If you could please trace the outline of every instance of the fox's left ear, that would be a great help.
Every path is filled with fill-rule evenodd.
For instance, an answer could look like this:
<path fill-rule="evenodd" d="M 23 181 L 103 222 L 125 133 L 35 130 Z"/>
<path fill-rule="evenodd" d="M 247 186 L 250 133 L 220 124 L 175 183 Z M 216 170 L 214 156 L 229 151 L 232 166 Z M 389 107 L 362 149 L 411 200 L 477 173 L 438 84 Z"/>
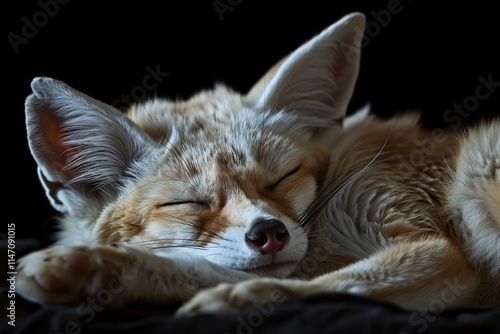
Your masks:
<path fill-rule="evenodd" d="M 269 70 L 266 74 L 249 92 L 246 97 L 248 102 L 258 108 L 277 110 L 286 110 L 301 113 L 305 116 L 310 116 L 338 123 L 342 123 L 348 104 L 353 92 L 359 69 L 360 55 L 360 49 L 364 31 L 365 17 L 362 13 L 354 13 L 344 17 L 304 44 Z"/>
<path fill-rule="evenodd" d="M 104 204 L 116 199 L 124 182 L 133 175 L 138 175 L 139 169 L 135 168 L 143 158 L 156 147 L 155 142 L 123 114 L 114 108 L 80 92 L 59 81 L 46 77 L 38 77 L 33 80 L 31 85 L 33 93 L 27 97 L 25 106 L 28 141 L 31 152 L 38 165 L 39 177 L 54 208 L 69 215 L 77 221 L 97 216 L 103 208 Z"/>

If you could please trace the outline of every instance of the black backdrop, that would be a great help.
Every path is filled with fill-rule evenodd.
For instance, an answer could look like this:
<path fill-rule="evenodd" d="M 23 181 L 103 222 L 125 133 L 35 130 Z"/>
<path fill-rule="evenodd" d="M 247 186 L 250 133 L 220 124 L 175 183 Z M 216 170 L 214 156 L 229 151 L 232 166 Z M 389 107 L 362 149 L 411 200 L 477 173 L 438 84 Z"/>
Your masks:
<path fill-rule="evenodd" d="M 170 73 L 150 94 L 178 97 L 187 97 L 199 89 L 211 87 L 214 81 L 228 82 L 237 90 L 245 91 L 278 59 L 350 11 L 361 11 L 367 15 L 368 25 L 362 59 L 361 73 L 349 112 L 370 101 L 374 113 L 385 116 L 412 108 L 422 109 L 424 125 L 435 127 L 449 126 L 454 106 L 466 103 L 471 111 L 469 116 L 459 116 L 460 123 L 474 122 L 486 115 L 499 114 L 500 87 L 491 86 L 492 94 L 481 100 L 475 97 L 480 78 L 500 83 L 499 56 L 499 15 L 492 2 L 488 5 L 458 1 L 442 4 L 438 2 L 410 0 L 363 1 L 323 1 L 273 2 L 260 0 L 180 1 L 154 1 L 114 2 L 109 5 L 96 1 L 41 0 L 8 2 L 3 5 L 4 39 L 3 64 L 8 77 L 4 80 L 3 137 L 3 216 L 6 223 L 15 223 L 18 237 L 46 237 L 46 231 L 52 231 L 51 210 L 37 179 L 35 168 L 27 147 L 23 107 L 24 99 L 30 93 L 29 83 L 33 77 L 42 75 L 57 78 L 94 97 L 108 103 L 121 99 L 122 94 L 131 94 L 148 72 L 147 67 Z M 135 97 L 142 93 L 136 89 Z M 5 226 L 1 234 L 8 232 Z"/>

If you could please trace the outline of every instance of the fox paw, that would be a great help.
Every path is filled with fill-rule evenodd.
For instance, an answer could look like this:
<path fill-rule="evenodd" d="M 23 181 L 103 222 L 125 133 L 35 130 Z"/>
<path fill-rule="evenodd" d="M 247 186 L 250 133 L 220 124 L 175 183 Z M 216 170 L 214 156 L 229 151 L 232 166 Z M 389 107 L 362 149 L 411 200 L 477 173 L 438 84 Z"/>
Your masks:
<path fill-rule="evenodd" d="M 32 253 L 20 259 L 17 270 L 16 285 L 16 291 L 27 300 L 42 304 L 56 304 L 75 303 L 85 301 L 86 296 L 92 296 L 101 291 L 103 287 L 109 286 L 106 297 L 112 296 L 111 286 L 117 291 L 120 282 L 123 265 L 132 260 L 124 247 L 100 246 L 96 247 L 78 246 L 67 247 L 63 246 L 56 246 Z M 114 298 L 114 304 L 119 303 L 118 298 Z"/>
<path fill-rule="evenodd" d="M 283 281 L 271 279 L 253 279 L 235 284 L 220 284 L 216 287 L 204 290 L 198 293 L 177 311 L 177 315 L 186 315 L 202 313 L 213 313 L 232 312 L 246 310 L 256 308 L 274 309 L 274 305 L 281 304 L 289 297 L 297 295 L 298 291 L 295 282 L 291 281 Z"/>

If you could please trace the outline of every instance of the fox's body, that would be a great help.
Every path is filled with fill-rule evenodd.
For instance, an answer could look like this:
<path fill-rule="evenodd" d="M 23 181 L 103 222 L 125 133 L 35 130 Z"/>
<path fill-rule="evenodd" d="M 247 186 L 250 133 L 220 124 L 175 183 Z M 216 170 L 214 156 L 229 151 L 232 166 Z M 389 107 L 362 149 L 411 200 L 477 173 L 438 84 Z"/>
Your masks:
<path fill-rule="evenodd" d="M 131 107 L 125 115 L 62 84 L 47 78 L 34 79 L 33 94 L 27 101 L 27 122 L 32 152 L 40 167 L 40 177 L 55 208 L 64 213 L 58 247 L 28 256 L 21 265 L 18 288 L 27 298 L 44 303 L 77 301 L 83 294 L 98 291 L 109 275 L 110 266 L 136 279 L 115 302 L 149 301 L 162 303 L 192 299 L 181 311 L 187 312 L 232 309 L 271 299 L 276 289 L 284 296 L 302 295 L 326 291 L 347 291 L 389 300 L 408 308 L 422 307 L 439 298 L 448 306 L 500 306 L 500 164 L 500 120 L 492 121 L 460 133 L 426 130 L 418 124 L 418 115 L 404 115 L 382 121 L 362 111 L 343 121 L 358 71 L 359 46 L 354 27 L 363 27 L 364 17 L 354 14 L 329 28 L 278 64 L 245 96 L 221 85 L 181 103 L 158 99 Z M 88 269 L 88 276 L 75 275 L 74 267 Z M 197 294 L 200 289 L 226 282 L 236 285 L 222 285 Z M 52 262 L 36 262 L 49 253 Z M 59 279 L 67 290 L 56 292 Z M 126 248 L 105 246 L 118 242 Z"/>

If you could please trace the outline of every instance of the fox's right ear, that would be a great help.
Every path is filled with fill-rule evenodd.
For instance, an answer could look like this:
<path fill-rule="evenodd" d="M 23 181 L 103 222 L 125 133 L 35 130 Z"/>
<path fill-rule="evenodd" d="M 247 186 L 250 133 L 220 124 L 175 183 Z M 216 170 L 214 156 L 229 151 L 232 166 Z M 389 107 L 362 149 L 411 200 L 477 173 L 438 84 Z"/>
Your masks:
<path fill-rule="evenodd" d="M 245 98 L 248 103 L 258 109 L 278 111 L 282 110 L 308 117 L 312 117 L 326 124 L 341 124 L 353 92 L 359 69 L 361 45 L 365 26 L 365 16 L 361 13 L 353 13 L 345 16 L 335 23 L 325 29 L 321 33 L 305 43 L 269 70 L 266 74 L 249 92 Z"/>
<path fill-rule="evenodd" d="M 144 155 L 154 145 L 151 139 L 119 111 L 82 93 L 75 90 L 61 82 L 47 77 L 38 77 L 33 80 L 31 85 L 33 93 L 27 99 L 25 105 L 27 132 L 30 150 L 37 163 L 40 179 L 53 206 L 58 210 L 76 218 L 80 215 L 89 215 L 93 209 L 99 210 L 102 203 L 114 198 L 121 182 L 133 163 Z"/>

